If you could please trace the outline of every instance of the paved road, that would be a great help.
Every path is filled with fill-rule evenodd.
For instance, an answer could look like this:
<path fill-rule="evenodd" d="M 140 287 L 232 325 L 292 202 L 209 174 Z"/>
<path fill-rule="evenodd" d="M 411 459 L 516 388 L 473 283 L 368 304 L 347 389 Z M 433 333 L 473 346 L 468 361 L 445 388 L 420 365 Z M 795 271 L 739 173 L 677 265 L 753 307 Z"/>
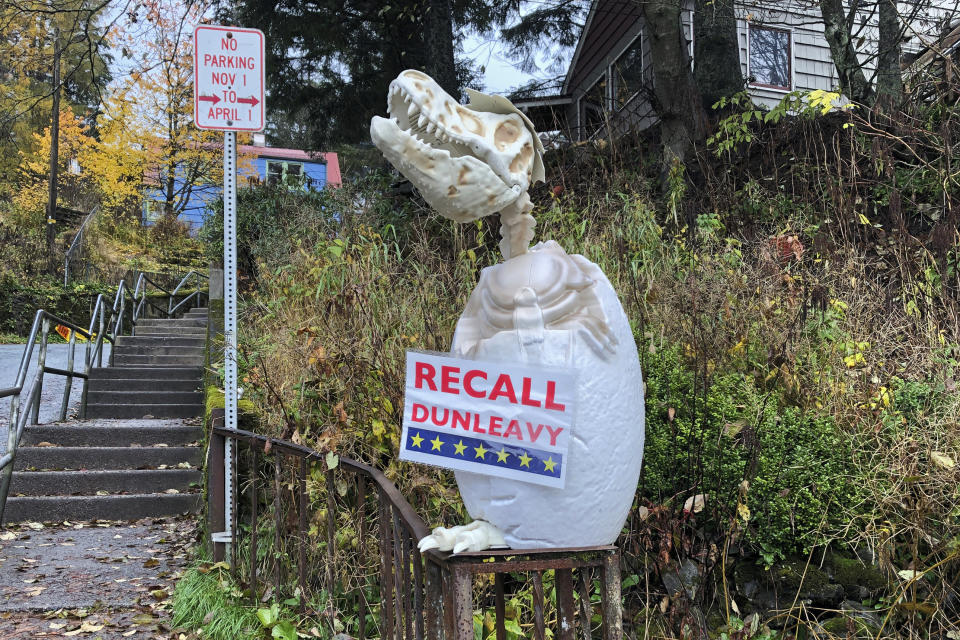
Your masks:
<path fill-rule="evenodd" d="M 72 637 L 108 640 L 150 640 L 185 637 L 169 630 L 169 600 L 176 580 L 189 562 L 196 533 L 196 518 L 184 518 L 152 519 L 126 524 L 105 522 L 65 524 L 49 527 L 34 523 L 9 526 L 0 532 L 0 638 L 7 640 L 29 640 Z"/>
<path fill-rule="evenodd" d="M 57 421 L 59 415 L 66 379 L 61 376 L 46 374 L 42 391 L 39 422 L 43 423 Z M 13 387 L 25 345 L 0 345 L 0 388 Z M 66 370 L 69 344 L 52 344 L 48 346 L 47 365 Z M 6 433 L 10 412 L 10 398 L 0 399 L 0 451 L 5 450 L 7 437 Z M 82 387 L 82 380 L 75 377 L 71 390 L 71 398 L 68 416 L 78 408 Z M 40 346 L 35 346 L 26 386 L 22 398 L 23 403 L 29 396 L 29 389 L 36 371 L 36 362 Z M 77 344 L 74 371 L 82 371 L 85 345 Z M 104 344 L 104 363 L 109 358 L 110 344 Z"/>

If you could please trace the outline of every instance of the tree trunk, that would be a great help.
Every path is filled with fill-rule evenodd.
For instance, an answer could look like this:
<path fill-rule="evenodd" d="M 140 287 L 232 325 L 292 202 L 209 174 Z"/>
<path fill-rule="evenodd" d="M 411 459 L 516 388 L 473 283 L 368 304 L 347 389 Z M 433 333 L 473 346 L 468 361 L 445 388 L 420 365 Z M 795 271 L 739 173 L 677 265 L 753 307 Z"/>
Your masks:
<path fill-rule="evenodd" d="M 825 28 L 824 34 L 830 48 L 833 61 L 838 73 L 840 88 L 847 97 L 860 104 L 872 104 L 873 93 L 858 59 L 853 41 L 852 30 L 854 14 L 852 9 L 850 17 L 845 14 L 842 0 L 819 0 L 820 9 Z"/>
<path fill-rule="evenodd" d="M 891 113 L 898 105 L 902 97 L 903 91 L 902 73 L 900 67 L 901 59 L 901 31 L 898 11 L 895 0 L 880 0 L 879 9 L 879 32 L 877 74 L 877 87 L 876 106 L 884 112 Z"/>
<path fill-rule="evenodd" d="M 695 79 L 701 94 L 704 108 L 709 112 L 712 105 L 722 98 L 731 96 L 744 89 L 744 81 L 741 68 L 736 20 L 733 0 L 696 0 L 694 17 Z"/>
<path fill-rule="evenodd" d="M 175 212 L 174 206 L 175 202 L 175 174 L 176 168 L 172 161 L 167 168 L 167 174 L 165 178 L 164 195 L 164 214 L 169 217 L 174 216 Z"/>
<path fill-rule="evenodd" d="M 450 0 L 429 0 L 424 22 L 424 36 L 426 48 L 427 71 L 441 87 L 453 97 L 459 99 L 461 92 L 456 72 L 453 41 L 453 30 Z"/>
<path fill-rule="evenodd" d="M 687 40 L 684 34 L 682 22 L 682 0 L 648 0 L 641 5 L 650 41 L 650 52 L 653 68 L 655 108 L 660 120 L 663 151 L 663 169 L 669 169 L 676 160 L 683 163 L 692 148 L 705 139 L 705 118 L 700 94 L 691 71 Z"/>
<path fill-rule="evenodd" d="M 53 100 L 50 133 L 51 137 L 50 150 L 50 165 L 48 191 L 48 202 L 46 232 L 46 238 L 48 265 L 48 272 L 51 276 L 56 275 L 57 261 L 54 256 L 56 239 L 56 217 L 58 193 L 59 141 L 60 81 L 60 35 L 59 28 L 55 28 L 54 38 L 53 85 Z"/>

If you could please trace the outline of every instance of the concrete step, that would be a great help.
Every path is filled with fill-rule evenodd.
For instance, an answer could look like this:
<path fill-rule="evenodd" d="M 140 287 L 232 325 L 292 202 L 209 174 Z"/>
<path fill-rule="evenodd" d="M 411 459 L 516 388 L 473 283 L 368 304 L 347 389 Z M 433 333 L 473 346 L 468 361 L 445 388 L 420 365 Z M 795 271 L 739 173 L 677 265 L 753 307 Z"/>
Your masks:
<path fill-rule="evenodd" d="M 205 327 L 207 323 L 206 317 L 197 317 L 195 318 L 163 319 L 142 319 L 137 321 L 137 327 L 201 327 Z"/>
<path fill-rule="evenodd" d="M 5 522 L 43 521 L 47 522 L 78 521 L 101 519 L 108 520 L 130 520 L 152 517 L 165 517 L 199 512 L 201 497 L 199 493 L 177 494 L 155 493 L 151 494 L 92 496 L 70 496 L 10 497 L 6 503 Z"/>
<path fill-rule="evenodd" d="M 20 447 L 16 455 L 15 466 L 16 471 L 31 469 L 41 470 L 46 469 L 56 470 L 75 469 L 107 470 L 156 468 L 161 465 L 173 467 L 182 462 L 188 462 L 196 468 L 202 460 L 200 447 L 125 447 Z"/>
<path fill-rule="evenodd" d="M 136 337 L 146 336 L 191 337 L 200 337 L 205 338 L 207 331 L 205 326 L 197 327 L 193 326 L 187 327 L 171 328 L 160 326 L 146 326 L 142 327 L 138 324 L 136 331 Z"/>
<path fill-rule="evenodd" d="M 141 391 L 111 390 L 90 390 L 87 397 L 88 405 L 134 405 L 141 406 L 167 404 L 201 405 L 203 401 L 203 394 L 198 391 L 167 391 L 163 390 Z"/>
<path fill-rule="evenodd" d="M 132 366 L 142 367 L 145 366 L 154 366 L 165 367 L 201 366 L 205 363 L 203 355 L 160 355 L 128 354 L 118 353 L 113 356 L 113 365 L 117 367 Z"/>
<path fill-rule="evenodd" d="M 11 481 L 10 496 L 21 495 L 32 496 L 95 495 L 99 492 L 107 492 L 111 494 L 138 494 L 161 493 L 173 488 L 184 494 L 199 489 L 203 474 L 197 469 L 182 469 L 176 468 L 159 470 L 44 471 L 34 472 L 25 471 L 13 473 Z"/>
<path fill-rule="evenodd" d="M 198 381 L 202 379 L 203 370 L 201 366 L 184 366 L 159 368 L 146 366 L 133 366 L 117 367 L 107 367 L 93 368 L 90 373 L 90 381 L 105 379 L 129 379 L 152 380 L 181 380 L 194 379 Z"/>
<path fill-rule="evenodd" d="M 121 336 L 116 339 L 115 348 L 140 347 L 185 347 L 204 348 L 206 341 L 204 337 L 184 336 L 168 336 L 164 335 L 152 336 L 144 336 Z"/>
<path fill-rule="evenodd" d="M 20 446 L 27 447 L 35 446 L 41 443 L 47 443 L 63 447 L 113 447 L 133 445 L 143 447 L 159 444 L 166 444 L 170 446 L 186 446 L 199 441 L 202 437 L 202 430 L 197 426 L 184 425 L 181 421 L 123 421 L 101 420 L 81 423 L 29 425 L 24 430 Z"/>
<path fill-rule="evenodd" d="M 204 346 L 151 345 L 133 345 L 125 344 L 114 348 L 114 359 L 118 356 L 143 355 L 160 355 L 183 356 L 187 357 L 202 356 L 204 352 Z"/>
<path fill-rule="evenodd" d="M 84 417 L 86 419 L 108 418 L 117 419 L 125 418 L 130 419 L 192 418 L 202 416 L 204 407 L 201 403 L 190 404 L 101 404 L 88 403 Z"/>
<path fill-rule="evenodd" d="M 174 392 L 187 392 L 200 390 L 202 381 L 198 378 L 190 379 L 138 379 L 116 378 L 99 378 L 90 381 L 88 388 L 88 393 L 95 391 L 151 391 Z"/>

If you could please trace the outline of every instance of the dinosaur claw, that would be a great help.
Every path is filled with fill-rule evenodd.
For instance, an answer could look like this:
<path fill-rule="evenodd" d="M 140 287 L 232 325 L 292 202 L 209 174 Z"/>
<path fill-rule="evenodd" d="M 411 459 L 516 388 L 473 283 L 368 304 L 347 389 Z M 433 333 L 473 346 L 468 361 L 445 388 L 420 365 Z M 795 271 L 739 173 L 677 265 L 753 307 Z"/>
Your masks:
<path fill-rule="evenodd" d="M 437 549 L 441 546 L 433 535 L 425 537 L 419 541 L 418 546 L 420 553 L 424 553 L 431 549 Z"/>
<path fill-rule="evenodd" d="M 418 547 L 421 553 L 434 549 L 459 553 L 466 551 L 478 551 L 495 546 L 504 546 L 505 544 L 502 533 L 487 522 L 477 520 L 467 525 L 448 528 L 440 527 L 435 528 L 430 535 L 424 537 L 418 543 Z"/>

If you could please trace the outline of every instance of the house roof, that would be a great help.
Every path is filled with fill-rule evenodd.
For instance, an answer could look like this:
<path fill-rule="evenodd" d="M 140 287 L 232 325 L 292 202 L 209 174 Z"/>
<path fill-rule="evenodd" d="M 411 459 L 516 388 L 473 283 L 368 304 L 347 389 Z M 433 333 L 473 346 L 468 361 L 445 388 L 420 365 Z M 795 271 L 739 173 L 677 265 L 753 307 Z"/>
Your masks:
<path fill-rule="evenodd" d="M 960 22 L 953 24 L 951 30 L 934 42 L 926 45 L 918 51 L 912 59 L 907 59 L 902 63 L 901 68 L 905 70 L 913 69 L 915 71 L 927 66 L 938 59 L 950 56 L 960 45 Z"/>
<path fill-rule="evenodd" d="M 338 187 L 342 185 L 342 178 L 339 163 L 338 153 L 329 152 L 308 152 L 304 150 L 254 145 L 238 145 L 238 154 L 250 157 L 259 157 L 269 159 L 293 160 L 305 162 L 322 163 L 326 165 L 326 186 L 333 187 Z M 144 177 L 147 183 L 157 182 L 158 174 L 156 167 L 146 171 Z M 204 146 L 208 148 L 222 149 L 222 144 L 211 143 Z"/>
<path fill-rule="evenodd" d="M 562 94 L 569 95 L 569 87 L 573 71 L 576 67 L 580 57 L 585 35 L 590 28 L 593 19 L 597 8 L 597 1 L 592 1 L 590 8 L 589 13 L 578 39 L 574 54 L 568 67 L 564 79 L 561 90 Z"/>
<path fill-rule="evenodd" d="M 576 49 L 563 83 L 562 93 L 568 95 L 573 94 L 586 76 L 604 61 L 610 50 L 627 32 L 636 29 L 636 24 L 642 20 L 642 13 L 639 4 L 632 0 L 593 0 L 588 17 L 581 32 Z"/>
<path fill-rule="evenodd" d="M 318 152 L 312 153 L 297 149 L 261 146 L 257 145 L 240 145 L 238 149 L 239 153 L 257 157 L 320 163 L 327 164 L 326 178 L 328 186 L 338 186 L 342 185 L 338 156 L 335 152 Z"/>

